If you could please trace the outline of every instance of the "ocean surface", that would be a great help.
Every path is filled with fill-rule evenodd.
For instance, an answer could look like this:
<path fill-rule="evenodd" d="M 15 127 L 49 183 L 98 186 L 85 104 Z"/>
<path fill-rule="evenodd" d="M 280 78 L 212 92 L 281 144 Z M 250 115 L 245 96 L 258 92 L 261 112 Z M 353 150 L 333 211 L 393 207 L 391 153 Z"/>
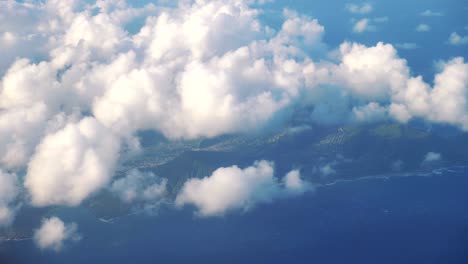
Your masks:
<path fill-rule="evenodd" d="M 468 168 L 456 167 L 418 175 L 406 175 L 399 177 L 368 177 L 350 181 L 344 181 L 317 187 L 316 191 L 297 198 L 276 201 L 270 204 L 264 204 L 246 212 L 234 212 L 220 218 L 196 218 L 191 207 L 185 210 L 161 209 L 157 215 L 133 215 L 120 218 L 108 223 L 101 221 L 84 209 L 60 209 L 56 214 L 64 220 L 76 222 L 83 237 L 78 243 L 68 245 L 59 253 L 38 250 L 30 240 L 0 243 L 0 263 L 207 263 L 357 263 L 361 264 L 390 263 L 468 263 Z"/>

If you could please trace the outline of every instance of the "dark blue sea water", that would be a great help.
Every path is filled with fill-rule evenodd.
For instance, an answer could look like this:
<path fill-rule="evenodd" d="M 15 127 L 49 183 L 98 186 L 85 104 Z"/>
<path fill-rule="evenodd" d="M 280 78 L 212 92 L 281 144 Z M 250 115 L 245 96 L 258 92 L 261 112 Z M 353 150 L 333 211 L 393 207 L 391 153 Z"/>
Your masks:
<path fill-rule="evenodd" d="M 77 222 L 83 238 L 79 243 L 67 246 L 61 253 L 42 252 L 35 247 L 31 241 L 13 242 L 0 245 L 0 262 L 5 263 L 203 263 L 357 263 L 361 264 L 390 263 L 468 263 L 468 169 L 455 169 L 431 174 L 426 177 L 419 176 L 365 179 L 319 187 L 315 192 L 301 197 L 259 206 L 247 213 L 234 213 L 221 218 L 200 219 L 193 216 L 193 211 L 188 209 L 183 211 L 164 209 L 157 216 L 137 215 L 122 218 L 111 224 L 101 222 L 84 210 L 64 210 L 58 213 L 63 220 Z"/>

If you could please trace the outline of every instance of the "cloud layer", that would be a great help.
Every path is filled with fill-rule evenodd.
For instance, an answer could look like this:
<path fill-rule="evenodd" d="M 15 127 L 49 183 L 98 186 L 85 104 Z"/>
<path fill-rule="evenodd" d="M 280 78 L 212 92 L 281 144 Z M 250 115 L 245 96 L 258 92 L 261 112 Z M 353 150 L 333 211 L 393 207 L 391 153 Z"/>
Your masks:
<path fill-rule="evenodd" d="M 369 3 L 357 4 L 351 3 L 346 5 L 346 8 L 348 12 L 356 14 L 367 14 L 373 11 L 373 6 Z"/>
<path fill-rule="evenodd" d="M 62 1 L 49 0 L 43 3 L 0 1 L 0 49 L 9 51 L 0 55 L 0 168 L 14 172 L 1 175 L 6 187 L 16 180 L 16 172 L 26 170 L 25 185 L 34 206 L 62 205 L 75 206 L 110 183 L 122 152 L 138 147 L 134 135 L 141 130 L 156 130 L 170 139 L 209 137 L 260 130 L 272 122 L 284 119 L 293 109 L 304 106 L 311 110 L 307 122 L 329 123 L 368 122 L 387 119 L 407 122 L 416 118 L 431 122 L 449 124 L 468 130 L 468 65 L 461 56 L 445 62 L 434 79 L 434 85 L 427 83 L 419 76 L 411 76 L 411 70 L 392 45 L 379 42 L 370 46 L 345 41 L 338 47 L 329 47 L 322 41 L 326 30 L 316 19 L 288 10 L 283 11 L 283 24 L 276 31 L 258 19 L 262 9 L 250 1 L 232 0 L 198 1 L 181 1 L 175 5 L 149 5 L 139 8 L 130 7 L 125 1 L 99 1 L 90 4 L 74 0 Z M 244 208 L 247 203 L 230 201 L 218 206 L 205 205 L 205 200 L 196 200 L 187 193 L 178 203 L 198 203 L 201 213 L 219 213 L 230 207 Z M 255 184 L 277 186 L 264 163 L 254 165 L 250 170 L 265 176 Z M 7 220 L 13 210 L 14 194 L 0 198 L 0 205 Z M 226 169 L 236 179 L 257 179 L 243 169 Z M 372 6 L 348 6 L 350 12 L 364 14 L 372 11 Z M 291 173 L 289 185 L 293 187 L 298 178 Z M 141 28 L 130 30 L 141 20 L 145 21 Z M 245 193 L 244 200 L 261 201 Z M 365 20 L 357 30 L 369 28 Z M 129 177 L 136 190 L 143 189 Z M 187 186 L 206 186 L 195 182 Z M 215 174 L 213 179 L 224 178 Z M 433 11 L 422 15 L 435 15 Z"/>

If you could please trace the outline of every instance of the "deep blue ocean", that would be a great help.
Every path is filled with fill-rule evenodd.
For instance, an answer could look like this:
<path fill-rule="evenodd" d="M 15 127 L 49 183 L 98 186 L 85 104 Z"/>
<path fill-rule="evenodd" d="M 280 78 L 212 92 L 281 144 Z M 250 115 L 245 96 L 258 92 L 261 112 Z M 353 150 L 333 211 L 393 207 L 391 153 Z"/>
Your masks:
<path fill-rule="evenodd" d="M 69 245 L 59 253 L 39 251 L 31 241 L 9 242 L 0 245 L 0 263 L 7 263 L 212 263 L 357 263 L 361 264 L 390 263 L 468 263 L 468 168 L 454 168 L 420 176 L 363 179 L 318 187 L 315 192 L 297 198 L 276 201 L 270 204 L 261 205 L 247 212 L 235 212 L 220 218 L 196 218 L 191 209 L 180 211 L 172 209 L 162 209 L 156 216 L 142 215 L 127 216 L 108 223 L 101 222 L 84 209 L 61 210 L 57 213 L 63 220 L 76 222 L 83 237 L 78 243 Z"/>

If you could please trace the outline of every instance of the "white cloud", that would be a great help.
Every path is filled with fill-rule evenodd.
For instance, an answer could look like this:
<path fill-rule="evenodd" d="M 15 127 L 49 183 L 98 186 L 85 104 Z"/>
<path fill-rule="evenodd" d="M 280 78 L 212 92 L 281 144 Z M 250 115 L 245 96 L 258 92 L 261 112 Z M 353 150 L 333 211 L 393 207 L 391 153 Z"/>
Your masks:
<path fill-rule="evenodd" d="M 363 122 L 387 119 L 391 111 L 389 105 L 392 101 L 395 94 L 405 89 L 410 74 L 405 60 L 398 57 L 396 49 L 391 44 L 378 43 L 374 46 L 368 47 L 360 44 L 344 42 L 340 47 L 339 51 L 335 53 L 339 64 L 316 64 L 313 71 L 306 76 L 308 93 L 306 104 L 314 105 L 312 116 L 314 121 L 326 123 L 337 123 L 358 121 Z"/>
<path fill-rule="evenodd" d="M 374 26 L 370 24 L 370 20 L 368 18 L 364 18 L 359 20 L 354 24 L 353 29 L 353 31 L 357 33 L 362 33 L 366 31 L 375 31 L 375 26 Z"/>
<path fill-rule="evenodd" d="M 232 0 L 187 1 L 180 5 L 150 5 L 140 8 L 132 8 L 123 1 L 102 1 L 89 5 L 79 1 L 53 1 L 20 3 L 16 1 L 0 1 L 0 48 L 10 52 L 0 54 L 0 167 L 15 172 L 27 170 L 25 184 L 34 204 L 40 206 L 59 204 L 76 205 L 108 184 L 111 180 L 120 152 L 137 131 L 145 129 L 156 130 L 171 139 L 209 137 L 232 133 L 260 130 L 273 121 L 283 118 L 291 108 L 305 106 L 312 109 L 311 119 L 316 122 L 331 123 L 380 120 L 391 117 L 403 122 L 418 117 L 428 121 L 456 125 L 468 131 L 466 63 L 460 58 L 446 62 L 442 71 L 435 78 L 435 84 L 433 88 L 419 77 L 410 75 L 411 70 L 392 45 L 381 43 L 371 46 L 345 42 L 333 54 L 337 55 L 330 60 L 328 47 L 323 43 L 324 28 L 317 20 L 289 10 L 283 11 L 284 22 L 277 32 L 262 23 L 258 17 L 262 10 L 246 1 Z M 376 30 L 372 23 L 383 22 L 384 18 L 364 18 L 356 23 L 357 32 Z M 143 27 L 135 33 L 126 31 L 126 26 L 137 18 L 145 20 Z M 353 9 L 358 13 L 370 12 L 372 7 L 357 4 Z"/>
<path fill-rule="evenodd" d="M 55 251 L 59 251 L 63 248 L 64 244 L 68 241 L 75 241 L 80 240 L 80 236 L 77 232 L 77 225 L 74 223 L 70 223 L 66 224 L 60 219 L 56 217 L 52 217 L 43 219 L 41 227 L 35 231 L 34 236 L 34 241 L 40 249 L 50 249 Z"/>
<path fill-rule="evenodd" d="M 354 119 L 361 122 L 369 122 L 378 121 L 386 119 L 387 115 L 387 109 L 379 104 L 379 103 L 374 102 L 370 102 L 369 104 L 363 106 L 357 107 L 352 108 Z"/>
<path fill-rule="evenodd" d="M 111 190 L 117 194 L 122 200 L 128 203 L 135 201 L 155 201 L 159 200 L 163 198 L 167 195 L 167 178 L 160 179 L 156 177 L 153 173 L 149 172 L 141 172 L 135 169 L 134 170 L 129 171 L 125 177 L 118 179 L 113 182 L 111 186 Z"/>
<path fill-rule="evenodd" d="M 25 59 L 21 59 L 14 63 L 4 76 L 0 82 L 0 126 L 0 164 L 8 168 L 16 168 L 23 167 L 27 162 L 33 151 L 35 146 L 47 131 L 53 130 L 57 123 L 64 118 L 63 114 L 59 111 L 61 103 L 65 109 L 68 102 L 66 92 L 60 89 L 56 80 L 56 70 L 52 69 L 48 63 L 31 64 Z"/>
<path fill-rule="evenodd" d="M 134 36 L 134 41 L 147 49 L 148 59 L 139 69 L 134 53 L 125 57 L 130 68 L 123 74 L 107 85 L 109 89 L 93 103 L 93 112 L 99 121 L 120 131 L 130 131 L 140 129 L 158 129 L 171 138 L 183 137 L 194 138 L 202 136 L 214 136 L 225 133 L 251 130 L 269 121 L 275 113 L 280 112 L 290 101 L 290 96 L 296 94 L 301 84 L 298 80 L 302 64 L 289 58 L 303 53 L 297 46 L 299 38 L 311 47 L 320 43 L 323 27 L 315 20 L 299 16 L 292 12 L 285 12 L 286 19 L 280 31 L 267 41 L 256 42 L 258 38 L 264 38 L 267 30 L 255 19 L 256 11 L 248 8 L 216 1 L 206 5 L 197 4 L 191 9 L 161 15 L 158 19 L 150 20 L 138 35 Z M 233 28 L 233 32 L 226 35 L 226 27 Z M 213 13 L 219 13 L 219 17 L 213 17 Z M 265 58 L 271 55 L 274 60 Z"/>
<path fill-rule="evenodd" d="M 453 32 L 449 37 L 448 43 L 452 45 L 458 46 L 463 45 L 467 45 L 468 43 L 468 35 L 464 36 L 459 35 L 457 32 Z"/>
<path fill-rule="evenodd" d="M 312 184 L 302 179 L 301 174 L 299 170 L 293 170 L 288 173 L 287 173 L 283 179 L 284 185 L 287 191 L 288 191 L 292 193 L 301 193 L 312 190 Z"/>
<path fill-rule="evenodd" d="M 465 100 L 468 83 L 468 66 L 460 56 L 444 64 L 440 73 L 436 75 L 433 89 L 419 77 L 411 77 L 405 60 L 399 58 L 395 49 L 391 45 L 378 43 L 374 48 L 352 43 L 343 43 L 340 48 L 342 64 L 328 68 L 328 78 L 321 83 L 333 84 L 348 92 L 348 99 L 341 94 L 334 94 L 327 97 L 319 94 L 319 98 L 328 105 L 334 107 L 334 111 L 342 112 L 345 116 L 351 112 L 354 119 L 361 121 L 366 115 L 371 120 L 379 116 L 385 119 L 387 110 L 392 118 L 405 122 L 414 117 L 426 119 L 431 122 L 453 124 L 467 131 L 468 121 L 468 113 Z M 322 117 L 333 116 L 329 113 L 330 108 L 320 113 Z M 353 108 L 343 109 L 338 106 L 351 104 Z M 315 103 L 320 107 L 320 100 Z M 373 109 L 377 111 L 362 111 Z M 370 116 L 366 113 L 375 113 Z M 337 102 L 337 106 L 332 104 Z"/>
<path fill-rule="evenodd" d="M 415 43 L 396 43 L 395 46 L 396 47 L 400 49 L 408 50 L 417 49 L 419 46 Z"/>
<path fill-rule="evenodd" d="M 236 166 L 219 168 L 213 172 L 210 176 L 200 179 L 191 179 L 186 182 L 177 196 L 176 201 L 176 206 L 183 206 L 187 204 L 191 204 L 197 207 L 199 216 L 218 216 L 232 210 L 239 209 L 247 210 L 259 203 L 265 203 L 270 202 L 274 199 L 293 194 L 300 193 L 310 189 L 310 184 L 302 180 L 298 171 L 293 171 L 287 174 L 283 180 L 284 188 L 274 175 L 274 170 L 273 163 L 263 160 L 254 163 L 253 166 L 242 169 Z"/>
<path fill-rule="evenodd" d="M 123 2 L 84 6 L 75 1 L 69 3 L 48 1 L 43 5 L 11 3 L 29 19 L 21 22 L 28 23 L 17 30 L 15 23 L 3 23 L 6 33 L 1 37 L 9 43 L 32 45 L 21 36 L 37 31 L 47 42 L 34 41 L 41 49 L 40 63 L 21 58 L 7 71 L 0 82 L 0 163 L 2 167 L 27 170 L 25 185 L 29 191 L 34 205 L 42 206 L 57 204 L 76 205 L 107 184 L 111 178 L 121 142 L 140 129 L 157 129 L 170 138 L 191 138 L 258 129 L 286 107 L 303 86 L 302 68 L 309 62 L 302 47 L 321 47 L 321 39 L 324 29 L 316 20 L 289 11 L 285 13 L 285 22 L 278 34 L 271 34 L 271 30 L 260 24 L 257 18 L 258 11 L 242 2 L 230 1 L 197 2 L 193 4 L 160 9 L 159 13 L 153 8 L 143 8 L 153 13 L 139 33 L 131 35 L 123 29 L 124 24 L 143 11 L 130 8 Z M 80 130 L 92 123 L 96 134 L 88 135 Z M 29 54 L 13 51 L 20 56 Z"/>
<path fill-rule="evenodd" d="M 379 17 L 375 18 L 363 18 L 358 20 L 352 19 L 351 21 L 354 23 L 353 28 L 353 32 L 358 33 L 369 32 L 373 32 L 377 31 L 377 26 L 376 28 L 375 23 L 384 23 L 389 21 L 388 17 Z"/>
<path fill-rule="evenodd" d="M 71 123 L 55 133 L 46 136 L 37 148 L 28 166 L 25 184 L 31 195 L 32 203 L 37 206 L 58 205 L 62 204 L 73 206 L 78 205 L 83 200 L 107 184 L 112 176 L 114 167 L 118 158 L 119 142 L 114 134 L 92 118 L 86 118 L 77 123 Z"/>
<path fill-rule="evenodd" d="M 389 112 L 397 121 L 398 121 L 402 123 L 407 123 L 412 117 L 412 116 L 409 112 L 404 104 L 393 103 L 390 105 Z"/>
<path fill-rule="evenodd" d="M 419 24 L 416 28 L 415 30 L 418 32 L 428 32 L 432 29 L 431 28 L 429 25 L 425 24 Z"/>
<path fill-rule="evenodd" d="M 429 152 L 425 155 L 424 160 L 424 162 L 429 163 L 427 162 L 432 162 L 441 160 L 442 156 L 440 153 L 433 152 Z"/>
<path fill-rule="evenodd" d="M 439 12 L 432 11 L 428 9 L 420 13 L 421 16 L 434 17 L 439 17 L 444 15 L 443 13 Z"/>
<path fill-rule="evenodd" d="M 12 206 L 12 204 L 17 197 L 19 192 L 18 185 L 18 180 L 16 174 L 9 173 L 3 172 L 5 171 L 0 170 L 0 227 L 7 226 L 11 224 L 14 218 L 15 210 Z"/>
<path fill-rule="evenodd" d="M 373 6 L 369 3 L 357 4 L 351 3 L 346 5 L 346 10 L 347 8 L 348 12 L 356 14 L 367 14 L 373 11 Z"/>
<path fill-rule="evenodd" d="M 368 47 L 358 44 L 345 42 L 340 46 L 341 62 L 337 67 L 333 69 L 334 76 L 332 81 L 336 81 L 338 85 L 350 91 L 358 97 L 364 99 L 379 101 L 387 99 L 392 92 L 400 89 L 404 86 L 409 74 L 405 60 L 398 57 L 397 52 L 393 46 L 389 44 L 379 43 L 376 46 Z"/>
<path fill-rule="evenodd" d="M 16 40 L 16 35 L 15 37 L 14 33 L 6 31 L 6 33 L 5 31 L 1 37 L 1 39 L 2 43 L 6 46 L 11 46 L 15 44 Z"/>
<path fill-rule="evenodd" d="M 422 77 L 411 78 L 407 80 L 407 85 L 393 96 L 393 101 L 391 107 L 391 111 L 393 115 L 403 122 L 413 117 L 419 117 L 434 122 L 450 124 L 455 125 L 465 130 L 468 130 L 468 115 L 466 97 L 466 90 L 468 86 L 468 64 L 464 62 L 463 58 L 459 57 L 451 60 L 442 65 L 442 71 L 435 76 L 434 87 L 431 88 L 427 83 L 423 82 Z"/>

